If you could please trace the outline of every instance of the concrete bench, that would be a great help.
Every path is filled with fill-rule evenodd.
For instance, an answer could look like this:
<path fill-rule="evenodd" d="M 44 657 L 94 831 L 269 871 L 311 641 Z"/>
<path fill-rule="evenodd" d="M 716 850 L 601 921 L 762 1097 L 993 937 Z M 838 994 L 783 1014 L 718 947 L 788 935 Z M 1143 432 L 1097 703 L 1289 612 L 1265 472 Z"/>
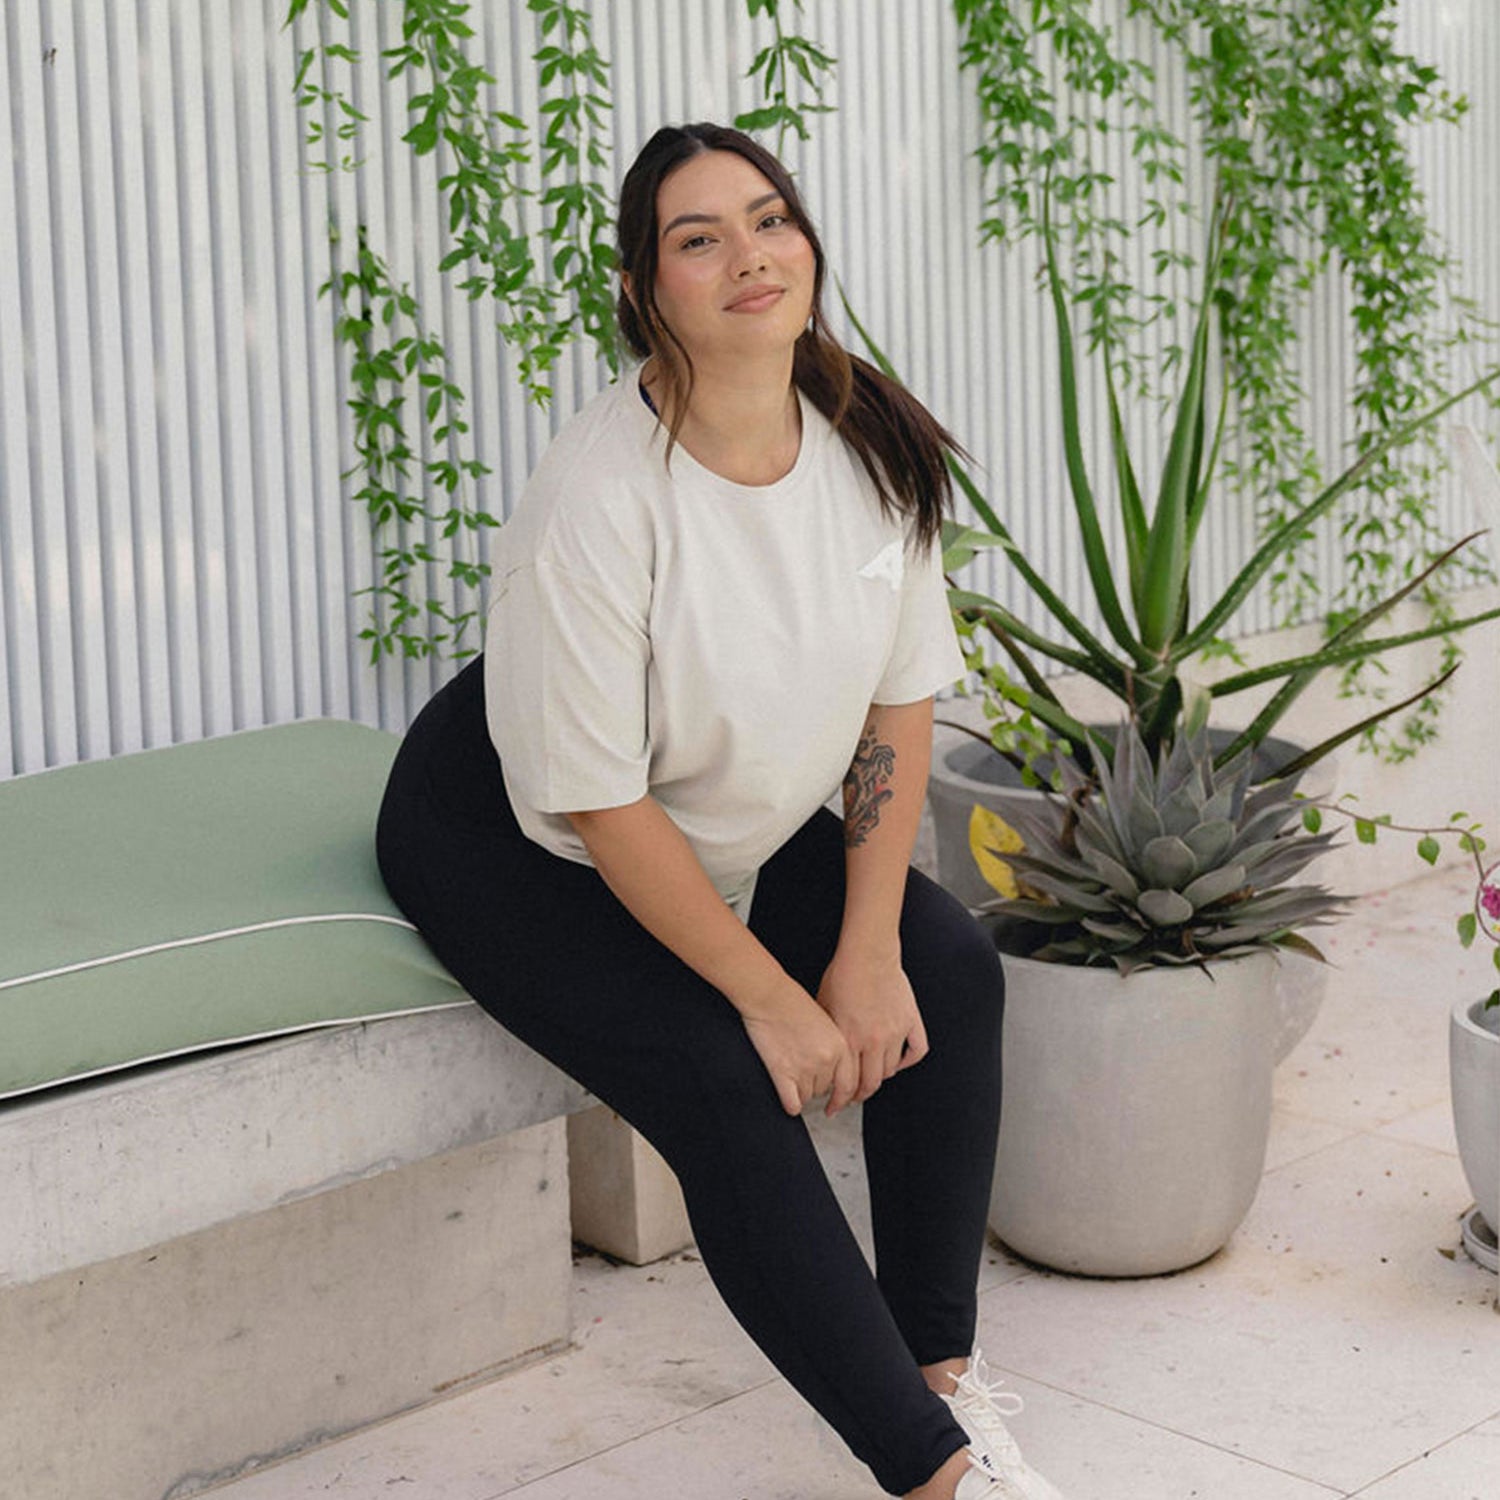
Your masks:
<path fill-rule="evenodd" d="M 388 900 L 373 863 L 373 821 L 396 737 L 358 726 L 316 720 L 0 782 L 0 1453 L 5 1485 L 29 1500 L 174 1500 L 256 1466 L 479 1381 L 569 1339 L 571 1246 L 565 1116 L 592 1103 L 582 1089 L 496 1026 L 463 996 Z"/>

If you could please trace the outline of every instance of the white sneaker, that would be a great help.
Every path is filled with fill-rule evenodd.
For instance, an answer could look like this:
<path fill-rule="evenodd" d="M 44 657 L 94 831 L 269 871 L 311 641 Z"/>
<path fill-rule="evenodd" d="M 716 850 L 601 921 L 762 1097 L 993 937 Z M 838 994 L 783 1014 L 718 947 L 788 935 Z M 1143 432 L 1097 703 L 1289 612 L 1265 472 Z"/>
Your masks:
<path fill-rule="evenodd" d="M 954 1500 L 1064 1500 L 1059 1491 L 1025 1461 L 1002 1418 L 1018 1415 L 1024 1404 L 1016 1393 L 1003 1391 L 976 1349 L 963 1373 L 956 1377 L 954 1394 L 942 1396 L 970 1439 L 969 1458 L 971 1469 L 959 1483 Z"/>

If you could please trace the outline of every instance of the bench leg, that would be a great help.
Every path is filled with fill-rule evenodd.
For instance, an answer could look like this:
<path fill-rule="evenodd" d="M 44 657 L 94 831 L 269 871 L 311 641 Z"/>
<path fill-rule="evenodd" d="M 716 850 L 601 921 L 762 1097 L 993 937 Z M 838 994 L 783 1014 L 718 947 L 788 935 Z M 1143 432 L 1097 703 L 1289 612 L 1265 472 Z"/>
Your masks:
<path fill-rule="evenodd" d="M 599 1105 L 568 1117 L 569 1176 L 573 1238 L 630 1264 L 642 1265 L 674 1253 L 691 1244 L 693 1237 L 677 1178 L 657 1151 L 608 1107 Z"/>

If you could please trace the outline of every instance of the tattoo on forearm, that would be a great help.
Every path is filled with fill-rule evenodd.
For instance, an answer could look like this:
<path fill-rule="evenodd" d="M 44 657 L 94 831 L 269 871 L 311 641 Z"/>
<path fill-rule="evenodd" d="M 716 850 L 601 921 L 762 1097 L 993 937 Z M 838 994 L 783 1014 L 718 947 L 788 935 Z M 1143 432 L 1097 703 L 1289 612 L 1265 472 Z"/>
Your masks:
<path fill-rule="evenodd" d="M 877 741 L 875 729 L 872 724 L 865 727 L 843 785 L 843 802 L 845 818 L 845 843 L 848 848 L 861 847 L 879 822 L 881 809 L 894 795 L 891 785 L 895 767 L 895 749 Z"/>

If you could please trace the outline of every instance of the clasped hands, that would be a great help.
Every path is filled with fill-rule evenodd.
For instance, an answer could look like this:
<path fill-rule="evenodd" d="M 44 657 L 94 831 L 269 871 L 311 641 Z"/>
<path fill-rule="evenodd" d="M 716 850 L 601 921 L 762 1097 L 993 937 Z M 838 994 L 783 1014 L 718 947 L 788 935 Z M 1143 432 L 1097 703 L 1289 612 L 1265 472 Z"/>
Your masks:
<path fill-rule="evenodd" d="M 773 997 L 743 1011 L 744 1024 L 788 1114 L 798 1116 L 810 1101 L 826 1094 L 825 1114 L 832 1116 L 852 1102 L 864 1102 L 893 1074 L 920 1061 L 928 1052 L 928 1041 L 912 990 L 897 953 L 874 956 L 839 949 L 824 974 L 815 998 L 789 978 Z"/>

